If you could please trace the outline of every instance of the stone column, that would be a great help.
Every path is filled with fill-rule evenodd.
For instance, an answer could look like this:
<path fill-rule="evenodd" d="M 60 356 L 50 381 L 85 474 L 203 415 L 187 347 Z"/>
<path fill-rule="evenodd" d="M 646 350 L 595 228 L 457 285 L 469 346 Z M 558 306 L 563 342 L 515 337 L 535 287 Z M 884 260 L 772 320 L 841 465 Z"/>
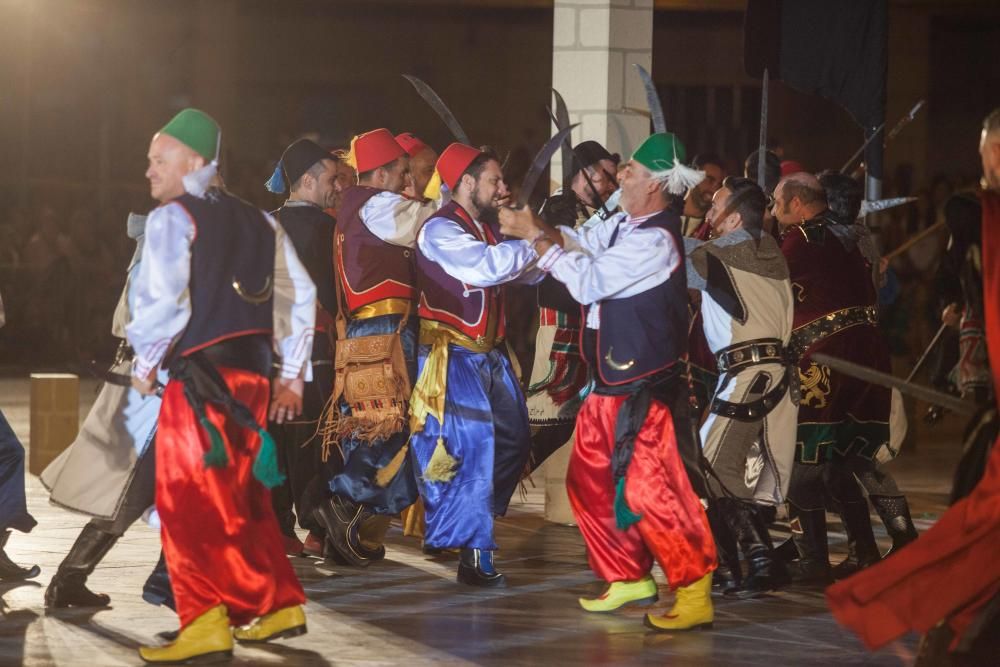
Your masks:
<path fill-rule="evenodd" d="M 47 465 L 66 449 L 75 439 L 79 430 L 79 377 L 73 374 L 51 373 L 33 373 L 30 377 L 30 421 L 28 470 L 35 475 L 39 475 Z"/>
<path fill-rule="evenodd" d="M 561 93 L 567 104 L 571 122 L 580 124 L 573 133 L 573 144 L 587 139 L 599 141 L 610 151 L 627 157 L 650 132 L 649 116 L 636 112 L 647 109 L 644 89 L 633 63 L 651 70 L 653 0 L 555 0 L 553 30 L 553 87 Z M 573 518 L 565 489 L 566 470 L 572 445 L 571 441 L 547 460 L 544 466 L 546 519 L 558 523 L 573 523 Z M 560 156 L 557 152 L 551 168 L 553 189 L 558 186 L 562 170 Z"/>
<path fill-rule="evenodd" d="M 639 64 L 651 70 L 653 0 L 554 0 L 552 85 L 565 97 L 572 123 L 581 123 L 572 135 L 574 143 L 587 139 L 599 141 L 612 152 L 627 156 L 649 133 L 649 117 L 636 111 L 647 109 L 644 90 L 633 64 Z M 561 172 L 560 156 L 557 152 L 551 172 L 556 180 Z"/>

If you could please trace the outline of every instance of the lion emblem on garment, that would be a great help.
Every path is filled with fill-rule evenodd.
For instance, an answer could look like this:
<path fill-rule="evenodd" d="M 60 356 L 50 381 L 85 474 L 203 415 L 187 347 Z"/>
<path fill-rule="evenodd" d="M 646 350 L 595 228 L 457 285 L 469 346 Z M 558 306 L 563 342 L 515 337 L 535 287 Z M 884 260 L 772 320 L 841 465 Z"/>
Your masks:
<path fill-rule="evenodd" d="M 801 395 L 800 404 L 807 407 L 824 408 L 827 404 L 827 397 L 830 393 L 830 370 L 828 366 L 820 366 L 813 361 L 805 372 L 799 369 L 799 374 L 801 385 Z"/>

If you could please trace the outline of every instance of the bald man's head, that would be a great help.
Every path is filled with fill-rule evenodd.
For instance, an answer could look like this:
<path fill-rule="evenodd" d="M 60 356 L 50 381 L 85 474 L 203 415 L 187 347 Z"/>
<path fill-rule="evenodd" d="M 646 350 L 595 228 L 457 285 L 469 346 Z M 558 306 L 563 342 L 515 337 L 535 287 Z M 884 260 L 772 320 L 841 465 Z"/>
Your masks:
<path fill-rule="evenodd" d="M 825 192 L 819 181 L 814 175 L 804 172 L 798 172 L 787 176 L 780 181 L 774 192 L 774 216 L 782 226 L 786 226 L 799 223 L 816 216 L 827 208 L 827 204 Z"/>
<path fill-rule="evenodd" d="M 150 182 L 151 196 L 158 201 L 166 202 L 184 194 L 183 176 L 206 165 L 206 160 L 194 150 L 172 136 L 158 132 L 152 139 L 148 153 L 148 168 L 145 175 Z"/>

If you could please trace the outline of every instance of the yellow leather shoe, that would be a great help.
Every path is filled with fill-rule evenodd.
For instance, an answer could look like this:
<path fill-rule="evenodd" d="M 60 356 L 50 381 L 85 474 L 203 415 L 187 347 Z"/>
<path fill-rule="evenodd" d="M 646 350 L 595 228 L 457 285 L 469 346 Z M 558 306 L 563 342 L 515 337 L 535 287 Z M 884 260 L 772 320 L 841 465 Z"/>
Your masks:
<path fill-rule="evenodd" d="M 697 581 L 685 587 L 677 588 L 675 605 L 663 616 L 654 616 L 648 613 L 645 618 L 645 625 L 655 630 L 664 632 L 683 631 L 699 629 L 711 629 L 714 618 L 714 610 L 711 599 L 711 584 L 712 576 L 711 572 Z"/>
<path fill-rule="evenodd" d="M 648 575 L 637 581 L 622 581 L 612 582 L 601 596 L 594 598 L 579 598 L 579 604 L 585 611 L 599 613 L 610 612 L 629 604 L 651 604 L 658 599 L 657 585 L 652 577 Z"/>
<path fill-rule="evenodd" d="M 233 642 L 226 607 L 219 605 L 207 611 L 181 630 L 176 640 L 162 647 L 140 647 L 139 653 L 144 662 L 162 664 L 179 664 L 193 662 L 207 662 L 232 658 Z"/>
<path fill-rule="evenodd" d="M 232 634 L 238 642 L 245 643 L 260 643 L 279 638 L 290 638 L 305 634 L 307 631 L 305 615 L 301 606 L 295 605 L 268 614 L 255 620 L 252 624 L 235 629 Z"/>

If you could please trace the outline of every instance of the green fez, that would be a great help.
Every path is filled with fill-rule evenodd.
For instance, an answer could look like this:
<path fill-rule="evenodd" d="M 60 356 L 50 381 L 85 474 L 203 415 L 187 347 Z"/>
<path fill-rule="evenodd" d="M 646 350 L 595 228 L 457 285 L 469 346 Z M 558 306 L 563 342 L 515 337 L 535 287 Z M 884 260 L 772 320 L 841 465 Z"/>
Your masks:
<path fill-rule="evenodd" d="M 675 166 L 675 161 L 684 163 L 686 159 L 686 149 L 680 140 L 670 132 L 651 134 L 636 150 L 631 158 L 653 172 L 658 172 L 670 169 Z"/>
<path fill-rule="evenodd" d="M 682 142 L 673 133 L 665 132 L 650 135 L 636 150 L 632 155 L 632 159 L 646 168 L 657 178 L 666 183 L 666 190 L 672 194 L 680 196 L 703 180 L 705 173 L 685 166 L 686 150 Z"/>
<path fill-rule="evenodd" d="M 221 130 L 217 122 L 203 111 L 193 108 L 187 108 L 176 114 L 159 132 L 173 137 L 193 150 L 210 162 L 218 159 Z"/>

